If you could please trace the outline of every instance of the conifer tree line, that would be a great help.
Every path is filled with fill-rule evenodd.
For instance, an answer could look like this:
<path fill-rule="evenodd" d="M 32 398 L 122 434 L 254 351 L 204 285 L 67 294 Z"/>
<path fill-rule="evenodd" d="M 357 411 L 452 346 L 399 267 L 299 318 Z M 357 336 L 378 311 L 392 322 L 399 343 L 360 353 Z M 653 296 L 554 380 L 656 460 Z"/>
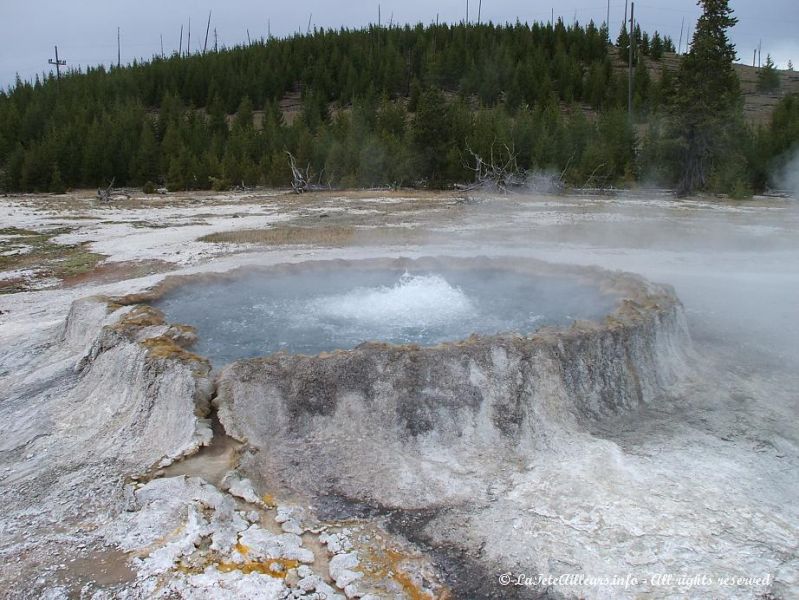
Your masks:
<path fill-rule="evenodd" d="M 186 57 L 173 56 L 108 70 L 102 67 L 61 77 L 18 83 L 0 95 L 0 186 L 11 191 L 60 191 L 66 188 L 107 185 L 112 179 L 122 186 L 165 185 L 171 189 L 222 189 L 238 184 L 284 187 L 290 182 L 288 151 L 323 184 L 342 187 L 390 185 L 442 187 L 470 181 L 467 149 L 483 156 L 512 151 L 523 169 L 558 171 L 570 185 L 616 185 L 642 178 L 675 187 L 680 179 L 680 135 L 670 118 L 680 100 L 679 75 L 659 66 L 660 57 L 675 48 L 669 38 L 636 30 L 634 123 L 627 118 L 627 74 L 620 68 L 606 29 L 591 24 L 567 26 L 561 20 L 554 24 L 442 25 L 326 30 Z M 715 161 L 703 183 L 714 190 L 763 189 L 773 160 L 797 140 L 783 138 L 796 128 L 795 100 L 787 99 L 778 110 L 773 127 L 756 130 L 739 123 L 728 163 Z M 302 107 L 288 123 L 278 103 L 289 92 L 300 93 Z"/>

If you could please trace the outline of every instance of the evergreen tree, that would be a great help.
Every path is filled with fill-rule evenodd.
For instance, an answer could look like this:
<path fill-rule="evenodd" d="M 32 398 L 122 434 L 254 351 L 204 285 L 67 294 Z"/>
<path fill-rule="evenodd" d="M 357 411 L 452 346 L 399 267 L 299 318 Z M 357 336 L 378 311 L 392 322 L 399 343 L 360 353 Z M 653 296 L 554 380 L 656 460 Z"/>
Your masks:
<path fill-rule="evenodd" d="M 780 77 L 774 62 L 768 53 L 765 64 L 762 69 L 759 70 L 757 86 L 759 91 L 766 92 L 773 92 L 780 88 Z"/>
<path fill-rule="evenodd" d="M 621 30 L 616 42 L 617 49 L 619 58 L 626 64 L 629 62 L 629 57 L 630 37 L 627 30 L 626 23 L 623 23 Z"/>
<path fill-rule="evenodd" d="M 412 128 L 414 146 L 417 152 L 419 177 L 426 179 L 432 187 L 438 187 L 442 185 L 445 166 L 450 143 L 448 109 L 443 95 L 438 89 L 428 89 L 420 96 Z"/>
<path fill-rule="evenodd" d="M 683 150 L 681 160 L 681 176 L 678 186 L 678 194 L 685 195 L 708 188 L 710 170 L 726 151 L 735 146 L 734 133 L 741 124 L 742 114 L 740 99 L 739 81 L 733 69 L 733 62 L 736 55 L 734 45 L 728 40 L 727 31 L 737 23 L 727 0 L 700 0 L 699 4 L 704 10 L 697 23 L 690 50 L 681 62 L 678 78 L 678 89 L 674 104 L 677 127 Z"/>
<path fill-rule="evenodd" d="M 652 38 L 650 46 L 649 56 L 654 60 L 659 60 L 662 58 L 664 50 L 664 44 L 659 32 L 655 31 Z"/>
<path fill-rule="evenodd" d="M 51 193 L 61 194 L 65 193 L 67 189 L 61 177 L 61 173 L 58 164 L 54 162 L 52 169 L 49 190 Z"/>

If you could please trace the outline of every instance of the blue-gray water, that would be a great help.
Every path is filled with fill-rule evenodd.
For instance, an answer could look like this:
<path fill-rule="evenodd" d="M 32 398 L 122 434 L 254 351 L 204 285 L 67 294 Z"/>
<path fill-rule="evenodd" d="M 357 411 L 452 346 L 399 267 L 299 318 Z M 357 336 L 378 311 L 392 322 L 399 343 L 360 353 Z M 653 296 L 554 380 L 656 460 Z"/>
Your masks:
<path fill-rule="evenodd" d="M 306 354 L 315 354 L 336 349 L 349 349 L 369 340 L 426 345 L 466 338 L 473 333 L 490 334 L 512 331 L 529 333 L 544 325 L 566 324 L 576 319 L 599 319 L 613 310 L 617 299 L 568 277 L 528 277 L 504 270 L 408 270 L 404 268 L 376 270 L 333 265 L 328 271 L 316 268 L 292 273 L 263 271 L 243 273 L 238 278 L 192 283 L 174 290 L 156 303 L 170 322 L 192 325 L 198 329 L 199 341 L 194 351 L 209 358 L 216 367 L 241 358 L 267 355 L 279 351 Z"/>

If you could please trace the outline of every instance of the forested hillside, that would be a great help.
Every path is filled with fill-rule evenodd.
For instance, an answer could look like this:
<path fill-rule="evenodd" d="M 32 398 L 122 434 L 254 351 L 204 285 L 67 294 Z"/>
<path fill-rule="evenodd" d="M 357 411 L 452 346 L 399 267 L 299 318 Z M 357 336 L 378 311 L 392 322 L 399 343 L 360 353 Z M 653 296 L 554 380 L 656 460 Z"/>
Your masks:
<path fill-rule="evenodd" d="M 114 179 L 117 185 L 165 184 L 171 189 L 221 189 L 237 184 L 285 186 L 291 181 L 287 151 L 320 182 L 332 186 L 403 185 L 441 187 L 475 177 L 468 165 L 474 154 L 506 161 L 512 155 L 520 169 L 558 172 L 572 185 L 612 185 L 643 178 L 672 186 L 679 175 L 665 125 L 675 97 L 675 78 L 658 60 L 674 46 L 669 39 L 636 30 L 634 123 L 627 118 L 627 76 L 617 63 L 627 57 L 628 34 L 622 31 L 616 48 L 609 43 L 607 30 L 593 26 L 566 26 L 560 21 L 555 25 L 442 25 L 325 31 L 185 57 L 173 56 L 112 70 L 101 68 L 31 83 L 19 82 L 0 97 L 0 167 L 5 190 L 37 191 L 103 185 Z M 769 127 L 758 131 L 744 126 L 736 167 L 714 181 L 716 189 L 760 189 L 766 185 L 770 161 L 795 141 L 776 138 Z M 302 112 L 288 124 L 279 106 L 286 94 L 299 94 Z M 779 113 L 792 124 L 797 117 L 792 100 Z M 774 133 L 784 138 L 785 127 L 775 127 Z"/>

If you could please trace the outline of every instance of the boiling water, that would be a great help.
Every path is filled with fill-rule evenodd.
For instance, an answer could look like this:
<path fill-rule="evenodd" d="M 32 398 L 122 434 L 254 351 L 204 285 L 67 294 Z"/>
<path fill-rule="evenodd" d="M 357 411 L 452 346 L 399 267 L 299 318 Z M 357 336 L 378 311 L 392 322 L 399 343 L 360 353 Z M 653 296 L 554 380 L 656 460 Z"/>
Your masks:
<path fill-rule="evenodd" d="M 544 325 L 562 325 L 577 319 L 599 319 L 613 310 L 617 299 L 567 277 L 526 277 L 514 272 L 496 269 L 414 271 L 333 266 L 330 270 L 312 269 L 290 273 L 261 271 L 243 274 L 234 279 L 188 284 L 177 289 L 155 304 L 166 313 L 168 322 L 190 324 L 197 328 L 200 340 L 194 350 L 210 358 L 217 367 L 240 358 L 266 355 L 279 351 L 306 354 L 315 354 L 336 349 L 349 349 L 369 340 L 427 345 L 467 338 L 471 333 L 490 334 L 513 331 L 528 333 Z"/>

